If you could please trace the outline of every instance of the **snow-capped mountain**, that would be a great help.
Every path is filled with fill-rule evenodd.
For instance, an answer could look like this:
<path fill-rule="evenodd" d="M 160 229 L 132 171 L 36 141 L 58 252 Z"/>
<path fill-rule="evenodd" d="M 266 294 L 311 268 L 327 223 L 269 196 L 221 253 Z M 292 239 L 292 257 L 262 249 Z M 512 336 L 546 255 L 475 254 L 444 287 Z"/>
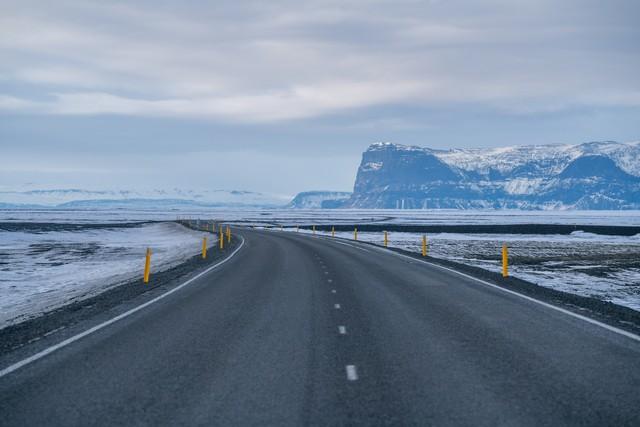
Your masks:
<path fill-rule="evenodd" d="M 330 191 L 309 191 L 303 192 L 297 194 L 287 207 L 291 208 L 304 209 L 331 208 L 338 208 L 343 206 L 345 202 L 349 199 L 352 193 L 348 192 Z"/>
<path fill-rule="evenodd" d="M 510 208 L 535 209 L 640 209 L 640 143 L 591 142 L 578 145 L 548 145 L 522 146 L 487 149 L 466 149 L 440 150 L 387 143 L 372 144 L 364 154 L 358 171 L 353 195 L 345 206 L 361 208 Z"/>
<path fill-rule="evenodd" d="M 283 207 L 289 200 L 289 196 L 285 196 L 246 191 L 226 190 L 188 190 L 175 188 L 170 190 L 159 189 L 149 190 L 97 190 L 75 189 L 34 189 L 8 190 L 0 191 L 0 207 L 18 207 L 39 206 L 63 208 L 119 208 L 123 207 L 140 208 L 147 208 L 160 207 L 164 208 L 197 206 L 206 207 Z"/>

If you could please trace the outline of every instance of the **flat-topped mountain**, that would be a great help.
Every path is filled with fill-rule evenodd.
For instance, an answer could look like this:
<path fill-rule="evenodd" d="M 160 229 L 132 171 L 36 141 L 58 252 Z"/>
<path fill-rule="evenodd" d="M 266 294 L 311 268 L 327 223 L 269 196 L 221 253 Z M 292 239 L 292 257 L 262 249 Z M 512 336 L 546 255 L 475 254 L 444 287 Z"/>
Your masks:
<path fill-rule="evenodd" d="M 352 195 L 344 206 L 355 208 L 489 208 L 554 209 L 640 209 L 640 143 L 592 142 L 578 145 L 551 145 L 523 146 L 487 149 L 463 149 L 441 150 L 388 143 L 373 144 L 363 154 Z"/>

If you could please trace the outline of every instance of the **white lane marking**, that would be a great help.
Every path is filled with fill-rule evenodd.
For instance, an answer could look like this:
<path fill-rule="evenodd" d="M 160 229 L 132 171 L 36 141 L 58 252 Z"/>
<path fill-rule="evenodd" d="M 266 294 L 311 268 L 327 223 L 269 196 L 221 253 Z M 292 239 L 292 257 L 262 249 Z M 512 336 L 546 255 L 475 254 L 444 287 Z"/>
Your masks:
<path fill-rule="evenodd" d="M 240 236 L 242 240 L 240 246 L 233 251 L 229 256 L 216 264 L 210 267 L 178 286 L 151 300 L 87 330 L 71 337 L 59 343 L 49 347 L 4 369 L 0 370 L 0 378 L 1 378 L 21 368 L 42 358 L 87 336 L 133 314 L 161 300 L 183 288 L 204 275 L 228 261 L 243 247 L 245 242 L 244 238 Z"/>
<path fill-rule="evenodd" d="M 518 297 L 564 314 L 578 319 L 631 339 L 640 342 L 640 336 L 635 334 L 582 315 L 560 307 L 547 303 L 517 292 L 496 285 L 475 277 L 448 267 L 442 266 L 429 261 L 416 259 L 407 255 L 393 251 L 375 247 L 375 249 L 382 253 L 391 254 L 417 262 L 426 264 L 458 275 L 492 288 Z M 345 243 L 344 245 L 354 247 L 354 246 Z"/>
<path fill-rule="evenodd" d="M 327 279 L 328 283 L 332 283 L 332 279 Z"/>
<path fill-rule="evenodd" d="M 368 250 L 361 247 L 355 246 L 352 245 L 347 243 L 336 241 L 334 241 L 334 243 L 339 244 L 346 246 L 347 246 L 367 252 L 372 252 Z"/>
<path fill-rule="evenodd" d="M 324 271 L 324 274 L 327 275 L 329 274 L 328 271 Z"/>
<path fill-rule="evenodd" d="M 336 309 L 340 309 L 341 308 L 340 304 L 334 304 L 334 308 Z"/>
<path fill-rule="evenodd" d="M 337 290 L 333 289 L 330 291 L 335 294 L 337 292 L 335 291 Z"/>
<path fill-rule="evenodd" d="M 346 368 L 347 379 L 350 381 L 354 381 L 358 380 L 358 376 L 356 366 L 354 365 L 347 365 Z"/>
<path fill-rule="evenodd" d="M 341 326 L 338 327 L 339 333 L 342 335 L 346 335 L 346 327 L 341 325 Z"/>

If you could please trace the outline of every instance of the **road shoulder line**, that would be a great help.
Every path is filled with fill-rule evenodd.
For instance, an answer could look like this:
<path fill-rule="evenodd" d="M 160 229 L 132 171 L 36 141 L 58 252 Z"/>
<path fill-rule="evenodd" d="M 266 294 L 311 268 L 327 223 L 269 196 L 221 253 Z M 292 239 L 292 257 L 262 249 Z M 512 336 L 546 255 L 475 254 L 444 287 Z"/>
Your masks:
<path fill-rule="evenodd" d="M 419 262 L 443 270 L 454 273 L 458 275 L 492 288 L 521 298 L 586 322 L 631 339 L 640 343 L 640 336 L 616 327 L 591 318 L 534 298 L 512 290 L 504 288 L 481 279 L 445 266 L 440 265 L 432 262 L 415 258 L 408 255 L 393 251 L 374 245 L 369 245 L 379 253 L 392 254 L 415 262 Z M 350 241 L 346 242 L 337 242 L 345 246 L 349 246 L 355 249 L 362 249 L 358 245 L 363 243 Z M 340 238 L 330 238 L 326 236 L 316 236 L 331 242 L 332 239 L 344 240 Z M 304 235 L 309 235 L 305 232 Z"/>
<path fill-rule="evenodd" d="M 172 289 L 146 302 L 110 319 L 71 337 L 66 339 L 35 354 L 0 370 L 0 378 L 1 378 L 19 369 L 40 359 L 85 337 L 125 318 L 161 300 L 185 287 L 194 281 L 232 259 L 235 254 L 243 247 L 245 242 L 244 238 L 241 236 L 241 243 L 230 255 L 219 262 L 213 265 Z"/>

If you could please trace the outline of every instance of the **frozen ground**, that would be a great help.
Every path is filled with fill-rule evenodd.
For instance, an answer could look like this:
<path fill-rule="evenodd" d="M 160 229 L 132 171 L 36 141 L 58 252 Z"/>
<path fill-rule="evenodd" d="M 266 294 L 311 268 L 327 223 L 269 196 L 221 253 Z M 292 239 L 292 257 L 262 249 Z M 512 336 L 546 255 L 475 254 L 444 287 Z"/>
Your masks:
<path fill-rule="evenodd" d="M 104 228 L 62 232 L 41 231 L 13 232 L 0 231 L 0 327 L 46 309 L 58 306 L 69 300 L 93 293 L 141 274 L 145 247 L 149 243 L 154 249 L 153 268 L 167 268 L 198 252 L 201 235 L 174 224 L 161 223 L 152 225 L 144 224 L 131 228 Z M 495 271 L 500 269 L 500 247 L 504 241 L 509 244 L 512 263 L 511 274 L 541 285 L 614 302 L 640 310 L 640 241 L 639 237 L 601 236 L 579 233 L 566 236 L 554 235 L 529 235 L 463 234 L 444 233 L 430 235 L 430 255 L 464 262 Z M 113 224 L 132 221 L 173 220 L 177 218 L 206 219 L 251 225 L 367 224 L 441 225 L 468 224 L 556 224 L 640 226 L 640 211 L 539 211 L 363 210 L 285 210 L 281 209 L 229 210 L 210 209 L 173 211 L 151 210 L 82 210 L 36 209 L 32 210 L 0 210 L 0 222 L 76 224 Z M 420 233 L 390 233 L 390 245 L 420 251 Z M 382 243 L 382 233 L 360 233 L 360 239 Z M 351 239 L 352 233 L 339 233 Z"/>
<path fill-rule="evenodd" d="M 89 223 L 119 222 L 153 220 L 174 220 L 178 217 L 212 219 L 253 224 L 343 224 L 362 223 L 424 224 L 428 225 L 449 224 L 558 224 L 603 225 L 623 225 L 640 226 L 640 211 L 522 211 L 514 210 L 494 211 L 466 210 L 337 210 L 267 209 L 243 210 L 197 209 L 164 211 L 160 210 L 73 210 L 51 209 L 15 210 L 0 210 L 0 222 L 58 222 Z"/>
<path fill-rule="evenodd" d="M 640 311 L 640 235 L 627 237 L 598 235 L 587 233 L 575 232 L 570 235 L 466 234 L 446 233 L 427 235 L 429 255 L 465 263 L 497 272 L 501 272 L 501 248 L 503 243 L 508 244 L 510 259 L 510 274 L 539 285 L 620 304 Z M 422 234 L 393 232 L 388 234 L 390 246 L 417 252 L 421 251 Z M 383 245 L 383 233 L 358 232 L 358 240 Z M 336 237 L 353 239 L 353 232 L 336 232 Z M 316 232 L 320 235 L 331 235 L 327 232 Z M 307 229 L 299 232 L 311 233 Z"/>
<path fill-rule="evenodd" d="M 110 227 L 70 229 L 65 231 L 50 231 L 46 225 L 28 228 L 24 231 L 0 231 L 0 328 L 61 305 L 72 300 L 92 295 L 112 286 L 142 275 L 146 248 L 152 247 L 152 273 L 169 268 L 200 252 L 203 233 L 193 231 L 175 223 L 156 223 L 117 228 Z"/>

